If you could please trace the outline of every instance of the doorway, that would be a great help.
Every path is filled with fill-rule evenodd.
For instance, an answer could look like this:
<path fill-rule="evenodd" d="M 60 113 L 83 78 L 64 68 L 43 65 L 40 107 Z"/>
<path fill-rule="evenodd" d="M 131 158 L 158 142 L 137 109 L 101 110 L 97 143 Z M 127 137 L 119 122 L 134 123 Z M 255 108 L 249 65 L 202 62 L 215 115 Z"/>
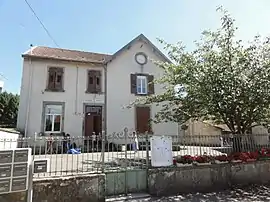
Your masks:
<path fill-rule="evenodd" d="M 83 149 L 87 152 L 92 152 L 99 151 L 101 150 L 102 124 L 102 107 L 100 106 L 94 106 L 89 105 L 85 106 L 85 114 L 84 129 L 85 143 L 84 141 L 85 149 Z"/>
<path fill-rule="evenodd" d="M 98 136 L 102 131 L 102 107 L 100 106 L 91 106 L 87 105 L 86 107 L 85 105 L 85 123 L 84 132 L 85 137 L 91 137 L 94 135 Z"/>

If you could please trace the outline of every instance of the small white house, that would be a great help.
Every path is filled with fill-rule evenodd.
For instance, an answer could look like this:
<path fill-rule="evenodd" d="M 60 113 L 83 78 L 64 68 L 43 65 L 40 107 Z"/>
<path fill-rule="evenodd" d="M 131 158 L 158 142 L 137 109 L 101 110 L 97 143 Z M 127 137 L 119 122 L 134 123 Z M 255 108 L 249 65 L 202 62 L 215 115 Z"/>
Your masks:
<path fill-rule="evenodd" d="M 57 135 L 64 131 L 75 137 L 91 136 L 93 132 L 97 134 L 105 130 L 107 131 L 106 135 L 112 137 L 111 134 L 122 132 L 127 127 L 129 131 L 137 131 L 139 134 L 148 131 L 154 134 L 163 135 L 177 135 L 177 123 L 165 123 L 149 125 L 149 119 L 152 118 L 159 109 L 155 105 L 147 106 L 137 106 L 130 109 L 124 107 L 139 97 L 151 94 L 158 94 L 163 91 L 162 86 L 155 84 L 148 84 L 154 79 L 159 77 L 163 74 L 162 70 L 153 63 L 153 61 L 163 61 L 170 62 L 142 33 L 114 54 L 103 54 L 73 50 L 44 47 L 39 46 L 33 47 L 22 55 L 23 59 L 23 68 L 19 110 L 18 117 L 17 126 L 20 131 L 24 132 L 26 136 L 34 136 L 35 132 L 43 132 L 46 136 L 52 133 Z M 111 139 L 114 143 L 123 144 L 124 139 L 117 136 Z"/>

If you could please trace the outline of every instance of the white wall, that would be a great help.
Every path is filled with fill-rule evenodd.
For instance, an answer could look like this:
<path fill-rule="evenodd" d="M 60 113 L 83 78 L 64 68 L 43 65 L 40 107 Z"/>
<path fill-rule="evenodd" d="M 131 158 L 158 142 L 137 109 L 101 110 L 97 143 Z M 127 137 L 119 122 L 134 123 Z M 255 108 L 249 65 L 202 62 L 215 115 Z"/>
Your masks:
<path fill-rule="evenodd" d="M 26 135 L 30 136 L 34 134 L 34 132 L 41 132 L 42 130 L 41 125 L 42 119 L 43 101 L 65 102 L 64 131 L 74 136 L 82 136 L 83 128 L 83 103 L 96 104 L 104 103 L 104 94 L 98 95 L 85 93 L 87 84 L 87 71 L 90 69 L 98 69 L 102 70 L 102 77 L 104 83 L 104 76 L 103 67 L 100 67 L 83 64 L 77 64 L 52 61 L 33 61 L 30 66 L 30 61 L 25 59 L 23 65 L 23 77 L 22 81 L 20 102 L 18 120 L 17 126 L 20 130 L 24 131 L 27 118 L 27 113 L 28 103 L 29 101 L 30 106 L 27 133 Z M 64 88 L 65 92 L 49 92 L 45 91 L 47 80 L 48 67 L 52 66 L 64 68 Z M 32 82 L 30 85 L 30 71 L 33 71 L 33 77 Z M 28 100 L 29 90 L 31 99 Z M 77 79 L 78 77 L 78 86 L 76 86 Z M 104 93 L 104 84 L 102 87 Z M 32 89 L 28 87 L 32 85 Z"/>
<path fill-rule="evenodd" d="M 123 52 L 110 63 L 108 65 L 108 104 L 107 113 L 108 119 L 107 125 L 108 133 L 110 134 L 114 132 L 121 132 L 126 126 L 130 131 L 135 130 L 135 108 L 128 109 L 124 107 L 136 99 L 138 97 L 130 93 L 130 73 L 141 73 L 140 65 L 137 64 L 134 57 L 137 52 L 143 52 L 147 54 L 149 58 L 155 61 L 160 60 L 153 52 L 151 48 L 146 44 L 140 41 L 130 47 L 130 49 Z M 177 135 L 177 123 L 163 123 L 161 124 L 154 124 L 152 126 L 154 134 L 161 135 Z M 163 73 L 161 69 L 154 64 L 150 59 L 144 68 L 144 73 L 148 73 L 154 75 L 155 78 L 159 78 Z M 158 107 L 154 106 L 151 106 L 151 116 L 153 117 L 158 111 Z M 160 94 L 163 90 L 160 85 L 155 85 L 155 93 Z"/>

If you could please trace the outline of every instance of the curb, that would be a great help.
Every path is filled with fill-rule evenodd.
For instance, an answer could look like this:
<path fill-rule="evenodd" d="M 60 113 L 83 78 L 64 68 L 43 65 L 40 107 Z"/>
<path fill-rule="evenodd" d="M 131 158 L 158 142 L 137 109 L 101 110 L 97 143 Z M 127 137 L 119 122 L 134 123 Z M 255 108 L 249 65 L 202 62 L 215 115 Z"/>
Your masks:
<path fill-rule="evenodd" d="M 106 198 L 106 202 L 120 202 L 133 200 L 146 199 L 152 197 L 149 194 L 145 193 L 141 193 L 139 194 L 133 194 L 123 195 L 119 195 L 108 197 Z"/>

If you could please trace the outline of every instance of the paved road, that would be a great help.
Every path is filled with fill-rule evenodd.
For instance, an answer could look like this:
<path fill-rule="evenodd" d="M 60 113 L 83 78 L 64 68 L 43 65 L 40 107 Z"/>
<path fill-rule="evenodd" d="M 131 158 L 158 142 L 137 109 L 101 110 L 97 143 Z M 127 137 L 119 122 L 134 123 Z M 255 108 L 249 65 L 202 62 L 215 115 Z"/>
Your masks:
<path fill-rule="evenodd" d="M 50 172 L 45 174 L 34 175 L 39 177 L 46 176 L 52 176 L 67 175 L 79 173 L 92 172 L 96 172 L 100 171 L 102 159 L 102 156 L 100 152 L 94 152 L 96 153 L 71 154 L 63 154 L 41 155 L 35 155 L 34 159 L 47 158 L 50 160 L 49 165 Z M 135 166 L 133 161 L 129 161 L 132 163 L 131 167 L 142 167 L 145 163 L 146 155 L 146 151 L 138 151 L 135 155 L 135 153 L 131 151 L 127 151 L 127 154 L 125 152 L 105 152 L 104 157 L 107 169 L 116 169 L 123 168 L 125 156 L 126 155 L 128 159 L 138 159 Z M 205 153 L 215 155 L 221 154 L 221 152 L 217 151 L 210 147 L 186 146 L 182 147 L 180 151 L 174 151 L 173 154 L 174 156 L 181 155 L 187 155 L 185 154 L 193 155 L 197 155 Z M 150 154 L 151 157 L 151 151 Z"/>
<path fill-rule="evenodd" d="M 133 200 L 129 200 L 129 202 L 180 202 L 178 201 L 185 202 L 269 202 L 270 200 L 270 185 L 266 185 L 268 186 L 251 186 L 243 189 L 237 188 L 220 192 L 214 192 L 205 194 L 199 193 L 195 194 L 183 195 L 169 197 L 159 198 L 150 198 Z"/>

